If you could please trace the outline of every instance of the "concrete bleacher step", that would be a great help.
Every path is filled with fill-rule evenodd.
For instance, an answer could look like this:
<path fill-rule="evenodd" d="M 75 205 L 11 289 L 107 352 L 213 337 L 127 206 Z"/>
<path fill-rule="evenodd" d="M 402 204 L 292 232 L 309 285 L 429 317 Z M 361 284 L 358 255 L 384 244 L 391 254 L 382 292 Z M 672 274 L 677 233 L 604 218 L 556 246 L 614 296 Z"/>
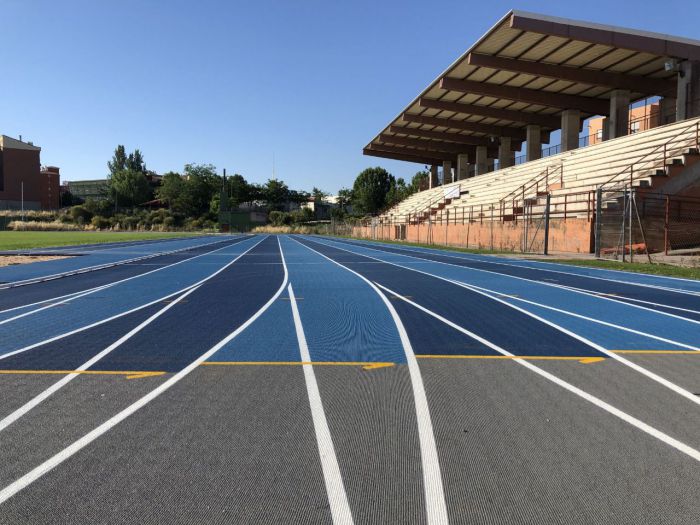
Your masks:
<path fill-rule="evenodd" d="M 513 206 L 523 206 L 523 196 L 529 199 L 528 205 L 544 205 L 545 187 L 552 196 L 553 206 L 568 196 L 567 213 L 576 213 L 576 206 L 583 210 L 591 204 L 582 196 L 602 185 L 608 190 L 628 184 L 631 170 L 634 177 L 633 184 L 642 191 L 653 191 L 700 160 L 694 129 L 689 131 L 700 119 L 695 118 L 607 141 L 594 145 L 462 180 L 415 194 L 395 206 L 389 213 L 395 220 L 425 221 L 430 217 L 461 216 L 471 213 L 473 218 L 479 213 L 490 219 L 490 206 L 495 206 L 499 218 L 501 213 L 510 214 Z M 455 192 L 455 197 L 445 201 L 436 214 L 428 212 L 449 191 Z M 577 193 L 573 206 L 571 197 Z"/>

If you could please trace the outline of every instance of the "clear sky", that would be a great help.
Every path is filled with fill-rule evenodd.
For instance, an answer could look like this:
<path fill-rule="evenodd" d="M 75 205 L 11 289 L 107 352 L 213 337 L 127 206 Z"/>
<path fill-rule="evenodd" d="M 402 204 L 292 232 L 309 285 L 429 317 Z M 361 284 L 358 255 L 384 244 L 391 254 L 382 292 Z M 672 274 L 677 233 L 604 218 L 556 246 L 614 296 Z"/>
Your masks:
<path fill-rule="evenodd" d="M 296 189 L 310 190 L 314 185 L 332 193 L 351 184 L 359 170 L 379 164 L 398 176 L 410 177 L 421 166 L 363 156 L 361 148 L 470 45 L 512 8 L 690 37 L 700 39 L 700 3 L 696 0 L 669 0 L 656 4 L 617 0 L 547 1 L 280 0 L 196 1 L 162 0 L 78 1 L 0 0 L 0 133 L 29 140 L 42 147 L 42 163 L 61 167 L 63 181 L 106 177 L 108 161 L 116 144 L 143 150 L 148 167 L 160 173 L 180 169 L 188 162 L 205 162 L 244 175 L 249 181 L 262 182 L 271 176 L 274 155 L 277 176 Z"/>

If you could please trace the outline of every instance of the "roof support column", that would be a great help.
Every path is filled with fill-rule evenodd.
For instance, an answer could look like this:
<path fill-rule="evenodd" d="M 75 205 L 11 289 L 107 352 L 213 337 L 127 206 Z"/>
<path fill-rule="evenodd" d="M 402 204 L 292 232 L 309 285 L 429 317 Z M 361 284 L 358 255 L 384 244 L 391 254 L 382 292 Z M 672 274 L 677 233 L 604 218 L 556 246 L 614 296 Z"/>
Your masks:
<path fill-rule="evenodd" d="M 529 161 L 540 159 L 542 155 L 541 134 L 541 127 L 538 125 L 531 124 L 526 126 L 526 160 Z"/>
<path fill-rule="evenodd" d="M 677 100 L 673 97 L 663 97 L 660 102 L 660 112 L 659 125 L 663 125 L 675 122 L 676 114 L 676 104 Z"/>
<path fill-rule="evenodd" d="M 443 161 L 443 180 L 442 185 L 447 184 L 453 182 L 452 167 L 452 162 L 450 161 Z"/>
<path fill-rule="evenodd" d="M 457 158 L 457 168 L 456 179 L 461 180 L 466 179 L 468 175 L 468 168 L 469 164 L 468 159 L 468 154 L 459 154 Z"/>
<path fill-rule="evenodd" d="M 678 121 L 698 116 L 700 116 L 700 61 L 684 61 L 679 64 L 679 70 L 677 86 L 676 120 Z"/>
<path fill-rule="evenodd" d="M 499 144 L 498 155 L 499 165 L 499 169 L 508 168 L 514 164 L 514 153 L 511 149 L 511 137 L 500 137 Z"/>
<path fill-rule="evenodd" d="M 487 163 L 488 159 L 487 154 L 487 150 L 486 146 L 476 146 L 475 171 L 475 175 L 481 175 L 487 172 Z"/>
<path fill-rule="evenodd" d="M 436 165 L 431 165 L 430 169 L 429 182 L 429 189 L 431 189 L 438 186 L 439 185 L 438 174 L 438 166 Z"/>
<path fill-rule="evenodd" d="M 562 112 L 561 117 L 561 151 L 563 152 L 572 150 L 578 148 L 579 142 L 580 116 L 580 110 L 568 109 Z"/>
<path fill-rule="evenodd" d="M 630 90 L 617 89 L 611 93 L 610 104 L 609 138 L 611 139 L 629 134 L 629 118 Z"/>

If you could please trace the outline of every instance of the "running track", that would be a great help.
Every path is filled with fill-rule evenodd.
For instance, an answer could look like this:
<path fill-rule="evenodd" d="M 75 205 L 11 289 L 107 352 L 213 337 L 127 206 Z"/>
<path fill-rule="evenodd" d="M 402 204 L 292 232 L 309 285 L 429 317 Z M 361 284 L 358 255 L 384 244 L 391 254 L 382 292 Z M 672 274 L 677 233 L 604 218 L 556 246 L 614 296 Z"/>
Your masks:
<path fill-rule="evenodd" d="M 80 256 L 0 270 L 0 523 L 547 523 L 688 524 L 700 522 L 700 282 L 336 238 L 251 235 L 206 237 L 59 249 Z"/>

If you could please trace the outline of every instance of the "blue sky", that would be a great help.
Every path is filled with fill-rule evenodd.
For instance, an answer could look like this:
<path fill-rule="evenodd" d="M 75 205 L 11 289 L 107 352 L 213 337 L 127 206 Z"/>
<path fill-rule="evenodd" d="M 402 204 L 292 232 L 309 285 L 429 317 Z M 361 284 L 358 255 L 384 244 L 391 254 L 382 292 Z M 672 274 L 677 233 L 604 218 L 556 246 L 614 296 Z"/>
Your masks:
<path fill-rule="evenodd" d="M 639 9 L 639 2 L 615 1 L 556 2 L 396 1 L 271 0 L 245 1 L 69 1 L 0 0 L 0 42 L 2 50 L 2 89 L 0 93 L 0 133 L 30 140 L 42 147 L 42 163 L 61 167 L 63 181 L 105 177 L 107 163 L 117 143 L 143 150 L 148 167 L 158 172 L 181 169 L 187 162 L 206 162 L 244 175 L 249 181 L 262 182 L 271 176 L 274 153 L 277 176 L 297 190 L 318 187 L 331 192 L 351 184 L 359 170 L 379 164 L 398 176 L 411 177 L 418 165 L 362 156 L 362 147 L 497 20 L 512 8 L 686 36 L 700 39 L 700 5 L 694 0 L 670 0 L 650 9 Z"/>

